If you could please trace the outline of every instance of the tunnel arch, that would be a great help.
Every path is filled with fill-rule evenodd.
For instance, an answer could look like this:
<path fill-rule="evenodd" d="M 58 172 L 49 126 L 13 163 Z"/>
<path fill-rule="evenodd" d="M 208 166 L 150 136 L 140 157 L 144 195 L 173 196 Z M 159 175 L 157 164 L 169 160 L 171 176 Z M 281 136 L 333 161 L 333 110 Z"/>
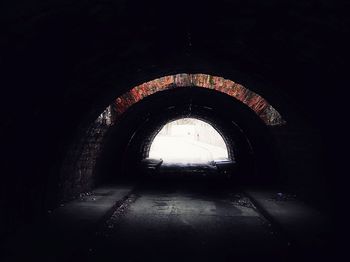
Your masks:
<path fill-rule="evenodd" d="M 144 83 L 133 88 L 116 98 L 98 117 L 87 129 L 84 133 L 84 137 L 75 145 L 73 145 L 73 158 L 70 151 L 63 167 L 62 175 L 63 180 L 61 184 L 63 188 L 69 188 L 67 195 L 71 195 L 70 191 L 79 192 L 88 184 L 90 189 L 99 179 L 99 161 L 102 157 L 105 143 L 108 139 L 109 130 L 115 126 L 119 126 L 121 121 L 129 115 L 129 111 L 133 108 L 149 98 L 164 92 L 173 92 L 177 90 L 185 90 L 192 91 L 205 90 L 211 93 L 218 93 L 227 97 L 226 103 L 233 103 L 255 115 L 254 121 L 261 123 L 264 126 L 282 126 L 286 123 L 278 111 L 273 108 L 264 98 L 243 86 L 225 78 L 204 74 L 175 74 L 158 78 Z M 234 122 L 237 129 L 245 130 L 245 128 Z M 246 136 L 244 133 L 245 138 L 257 135 L 251 134 Z M 85 184 L 82 186 L 75 186 L 76 183 Z M 93 144 L 83 142 L 93 140 Z M 246 151 L 253 151 L 251 146 Z M 76 179 L 69 178 L 72 174 Z M 232 150 L 228 153 L 234 155 Z M 130 142 L 130 137 L 125 139 Z M 71 163 L 74 158 L 75 164 Z M 67 186 L 62 183 L 69 184 Z M 229 141 L 226 138 L 225 142 Z M 127 145 L 122 145 L 123 148 Z"/>
<path fill-rule="evenodd" d="M 112 126 L 105 140 L 105 148 L 101 157 L 102 161 L 99 165 L 101 176 L 113 177 L 116 173 L 123 174 L 146 156 L 153 138 L 166 122 L 183 117 L 192 117 L 206 121 L 219 130 L 229 148 L 231 154 L 237 157 L 238 166 L 242 175 L 238 180 L 243 183 L 253 183 L 268 182 L 277 177 L 276 167 L 270 141 L 269 130 L 264 122 L 254 113 L 240 102 L 221 92 L 200 88 L 177 88 L 156 93 L 135 104 L 120 117 L 116 125 Z M 118 171 L 113 169 L 118 158 L 124 168 Z M 132 174 L 137 172 L 128 172 Z"/>
<path fill-rule="evenodd" d="M 121 115 L 131 106 L 148 96 L 160 91 L 181 87 L 197 87 L 211 89 L 224 93 L 234 98 L 248 106 L 251 109 L 267 124 L 272 126 L 285 124 L 285 121 L 277 110 L 270 105 L 265 99 L 258 94 L 235 82 L 221 77 L 204 74 L 193 74 L 181 73 L 183 74 L 170 75 L 158 78 L 144 83 L 133 88 L 127 92 L 116 98 L 114 102 L 116 110 L 117 117 Z"/>

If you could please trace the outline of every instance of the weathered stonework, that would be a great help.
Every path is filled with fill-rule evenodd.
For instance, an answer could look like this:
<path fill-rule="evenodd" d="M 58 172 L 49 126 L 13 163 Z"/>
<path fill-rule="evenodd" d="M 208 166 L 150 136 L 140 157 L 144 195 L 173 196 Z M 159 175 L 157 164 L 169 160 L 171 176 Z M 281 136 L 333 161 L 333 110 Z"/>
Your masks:
<path fill-rule="evenodd" d="M 79 195 L 80 193 L 88 191 L 92 189 L 94 185 L 95 179 L 94 179 L 96 163 L 101 151 L 103 140 L 108 129 L 112 123 L 112 117 L 111 108 L 109 105 L 104 112 L 100 114 L 98 118 L 84 131 L 80 139 L 77 139 L 77 143 L 74 143 L 68 152 L 67 156 L 65 159 L 61 172 L 60 186 L 61 188 L 61 199 L 65 201 L 69 200 Z"/>
<path fill-rule="evenodd" d="M 284 124 L 285 122 L 280 114 L 263 98 L 259 95 L 239 84 L 227 79 L 220 77 L 203 74 L 178 74 L 163 77 L 147 82 L 135 87 L 128 92 L 123 94 L 115 100 L 115 106 L 117 117 L 124 113 L 129 107 L 138 102 L 144 98 L 157 92 L 179 87 L 197 87 L 211 89 L 224 93 L 240 101 L 250 107 L 266 124 L 271 126 Z"/>

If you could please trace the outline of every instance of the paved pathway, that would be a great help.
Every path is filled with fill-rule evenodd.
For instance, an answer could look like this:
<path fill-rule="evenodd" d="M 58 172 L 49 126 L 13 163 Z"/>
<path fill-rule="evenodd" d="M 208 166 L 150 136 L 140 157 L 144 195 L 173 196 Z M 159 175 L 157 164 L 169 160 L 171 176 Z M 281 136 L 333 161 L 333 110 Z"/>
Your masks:
<path fill-rule="evenodd" d="M 107 258 L 120 256 L 127 261 L 234 261 L 267 258 L 271 261 L 286 261 L 290 251 L 287 241 L 281 239 L 273 233 L 270 225 L 255 209 L 249 199 L 238 193 L 211 194 L 207 192 L 180 190 L 145 189 L 137 191 L 130 197 L 128 205 L 123 212 L 117 211 L 107 223 L 105 228 L 101 232 L 98 240 L 92 245 L 88 258 L 94 261 L 99 258 Z"/>
<path fill-rule="evenodd" d="M 103 261 L 248 261 L 323 261 L 324 256 L 321 248 L 328 245 L 310 245 L 306 248 L 295 244 L 295 240 L 310 244 L 309 238 L 314 241 L 314 230 L 297 230 L 300 223 L 318 221 L 315 216 L 309 217 L 310 212 L 303 206 L 299 207 L 298 202 L 272 202 L 263 195 L 252 191 L 247 194 L 241 191 L 220 187 L 210 184 L 198 184 L 186 186 L 180 183 L 157 184 L 149 183 L 131 191 L 130 187 L 103 188 L 95 191 L 81 200 L 76 200 L 54 211 L 48 224 L 38 224 L 22 235 L 18 236 L 11 249 L 6 251 L 4 261 Z M 287 236 L 284 226 L 297 231 L 292 239 Z M 285 215 L 289 212 L 292 217 Z M 281 222 L 276 226 L 275 221 Z"/>

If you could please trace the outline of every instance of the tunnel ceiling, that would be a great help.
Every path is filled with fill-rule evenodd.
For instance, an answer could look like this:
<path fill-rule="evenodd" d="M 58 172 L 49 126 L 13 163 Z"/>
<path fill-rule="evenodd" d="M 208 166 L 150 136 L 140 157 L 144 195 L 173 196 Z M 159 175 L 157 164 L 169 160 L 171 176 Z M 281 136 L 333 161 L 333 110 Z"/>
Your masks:
<path fill-rule="evenodd" d="M 113 97 L 117 97 L 126 92 L 129 88 L 159 77 L 183 72 L 196 73 L 200 72 L 232 79 L 261 95 L 275 107 L 288 122 L 287 114 L 280 110 L 286 103 L 274 95 L 281 93 L 298 105 L 292 110 L 298 110 L 315 122 L 323 119 L 313 101 L 327 105 L 330 95 L 327 87 L 338 88 L 331 74 L 339 73 L 337 66 L 341 60 L 333 51 L 345 49 L 346 45 L 338 36 L 346 32 L 345 13 L 346 1 L 323 1 L 309 0 L 301 1 L 222 1 L 208 2 L 197 4 L 184 1 L 163 2 L 159 1 L 95 1 L 79 2 L 72 4 L 68 1 L 49 0 L 29 1 L 6 1 L 1 9 L 1 18 L 5 26 L 2 34 L 1 49 L 7 51 L 2 54 L 3 75 L 2 84 L 7 90 L 1 105 L 5 124 L 12 124 L 21 113 L 12 107 L 13 100 L 25 108 L 27 116 L 23 121 L 45 118 L 52 126 L 53 133 L 60 125 L 59 120 L 64 120 L 67 128 L 76 126 L 76 117 L 84 118 L 85 112 L 105 108 Z M 270 82 L 269 87 L 256 90 L 249 84 L 250 78 Z M 50 115 L 55 115 L 56 121 L 51 121 Z"/>
<path fill-rule="evenodd" d="M 124 113 L 129 107 L 146 97 L 160 91 L 181 87 L 198 87 L 212 89 L 225 93 L 250 107 L 267 125 L 281 125 L 285 123 L 281 115 L 263 98 L 257 94 L 239 84 L 221 77 L 214 76 L 203 74 L 178 74 L 176 75 L 165 76 L 142 84 L 133 88 L 128 92 L 117 98 L 114 104 L 117 115 L 117 117 Z"/>

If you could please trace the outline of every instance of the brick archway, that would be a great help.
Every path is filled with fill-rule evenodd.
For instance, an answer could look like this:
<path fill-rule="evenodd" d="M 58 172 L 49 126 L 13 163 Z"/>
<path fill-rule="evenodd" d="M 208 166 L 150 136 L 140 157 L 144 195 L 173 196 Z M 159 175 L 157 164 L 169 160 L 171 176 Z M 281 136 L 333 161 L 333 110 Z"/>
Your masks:
<path fill-rule="evenodd" d="M 115 99 L 114 103 L 116 111 L 117 117 L 121 115 L 130 107 L 144 98 L 158 92 L 179 87 L 189 87 L 187 88 L 195 87 L 211 89 L 224 93 L 240 101 L 249 107 L 268 125 L 272 126 L 285 124 L 285 122 L 279 112 L 275 109 L 262 97 L 258 94 L 231 80 L 225 79 L 221 77 L 204 74 L 188 74 L 184 73 L 182 74 L 170 75 L 155 79 L 137 86 Z"/>

